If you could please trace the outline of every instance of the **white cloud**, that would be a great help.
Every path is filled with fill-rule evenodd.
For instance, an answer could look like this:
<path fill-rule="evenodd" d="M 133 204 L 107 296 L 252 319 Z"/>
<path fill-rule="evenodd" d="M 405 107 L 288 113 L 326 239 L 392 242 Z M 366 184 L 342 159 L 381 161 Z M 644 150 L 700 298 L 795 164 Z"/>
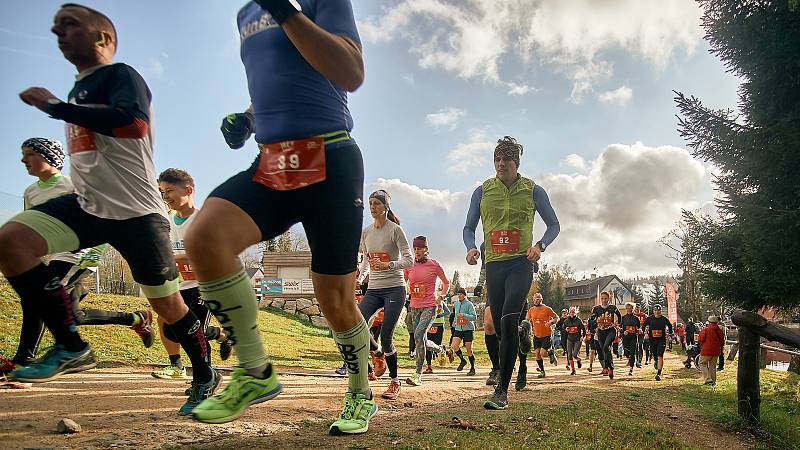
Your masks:
<path fill-rule="evenodd" d="M 531 92 L 535 92 L 535 89 L 526 84 L 518 84 L 513 82 L 509 82 L 506 84 L 509 90 L 507 92 L 508 95 L 516 96 L 520 96 L 525 95 Z"/>
<path fill-rule="evenodd" d="M 415 79 L 414 75 L 410 73 L 402 76 L 402 80 L 406 83 L 413 88 L 416 87 Z"/>
<path fill-rule="evenodd" d="M 482 167 L 491 162 L 492 150 L 497 144 L 489 140 L 485 133 L 480 130 L 472 130 L 469 141 L 465 143 L 458 144 L 455 148 L 449 151 L 447 155 L 447 159 L 449 163 L 447 170 L 448 173 L 459 175 L 465 175 L 469 173 L 474 169 Z"/>
<path fill-rule="evenodd" d="M 678 51 L 693 52 L 703 35 L 700 25 L 701 9 L 694 0 L 583 0 L 561 1 L 535 0 L 401 0 L 384 9 L 384 14 L 359 22 L 359 29 L 365 41 L 374 43 L 387 42 L 399 38 L 409 43 L 411 53 L 418 57 L 420 67 L 448 71 L 461 77 L 507 86 L 509 82 L 502 77 L 502 63 L 519 62 L 528 67 L 546 65 L 565 75 L 573 84 L 570 100 L 577 102 L 600 81 L 611 76 L 613 67 L 603 57 L 605 52 L 623 50 L 661 69 Z M 509 88 L 508 95 L 519 95 L 519 89 Z"/>
<path fill-rule="evenodd" d="M 435 128 L 447 127 L 451 130 L 455 129 L 458 123 L 459 119 L 466 115 L 466 111 L 452 107 L 448 107 L 440 110 L 436 113 L 427 114 L 426 119 L 427 123 Z"/>
<path fill-rule="evenodd" d="M 561 164 L 574 169 L 581 171 L 585 171 L 587 168 L 586 163 L 584 158 L 579 155 L 573 153 L 568 155 L 561 162 Z"/>
<path fill-rule="evenodd" d="M 622 105 L 628 103 L 632 99 L 633 95 L 632 89 L 627 86 L 623 85 L 617 89 L 610 91 L 605 92 L 598 94 L 598 100 L 604 103 L 613 104 L 617 104 Z"/>

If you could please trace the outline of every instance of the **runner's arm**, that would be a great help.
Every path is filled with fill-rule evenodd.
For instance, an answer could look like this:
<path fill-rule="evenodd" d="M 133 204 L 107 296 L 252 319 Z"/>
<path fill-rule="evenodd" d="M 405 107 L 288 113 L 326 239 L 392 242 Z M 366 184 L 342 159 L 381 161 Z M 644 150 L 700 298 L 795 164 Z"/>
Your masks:
<path fill-rule="evenodd" d="M 441 292 L 446 292 L 449 290 L 450 286 L 450 282 L 440 264 L 437 261 L 436 265 L 436 269 L 438 278 L 442 281 L 442 287 Z"/>
<path fill-rule="evenodd" d="M 477 316 L 475 308 L 471 301 L 467 300 L 465 302 L 468 306 L 465 311 L 461 311 L 464 317 L 467 321 L 472 321 L 476 320 Z"/>
<path fill-rule="evenodd" d="M 482 195 L 482 186 L 478 186 L 473 193 L 471 199 L 466 219 L 465 225 L 463 229 L 463 241 L 467 250 L 477 249 L 475 238 L 475 234 L 480 217 L 480 202 Z"/>
<path fill-rule="evenodd" d="M 294 14 L 287 19 L 281 25 L 289 39 L 308 63 L 323 76 L 349 92 L 354 92 L 364 81 L 364 68 L 361 45 L 357 33 L 350 0 L 328 0 L 324 2 L 318 2 L 314 23 L 304 14 Z"/>
<path fill-rule="evenodd" d="M 560 232 L 560 224 L 546 192 L 542 187 L 537 184 L 534 188 L 533 193 L 533 199 L 536 210 L 544 222 L 547 228 L 540 241 L 546 246 L 549 246 L 556 238 Z"/>
<path fill-rule="evenodd" d="M 437 318 L 441 318 L 450 316 L 451 312 L 446 302 L 443 299 L 442 304 L 442 313 L 438 315 L 437 314 Z"/>
<path fill-rule="evenodd" d="M 359 266 L 358 271 L 358 278 L 357 280 L 359 284 L 362 284 L 364 279 L 366 278 L 369 273 L 370 269 L 369 261 L 366 250 L 364 238 L 364 234 L 362 231 L 361 240 L 359 246 L 359 250 L 362 255 L 362 259 Z"/>
<path fill-rule="evenodd" d="M 395 243 L 399 251 L 399 260 L 391 262 L 390 261 L 391 269 L 403 269 L 411 267 L 414 262 L 408 242 L 404 232 L 401 227 L 397 227 L 395 233 Z"/>

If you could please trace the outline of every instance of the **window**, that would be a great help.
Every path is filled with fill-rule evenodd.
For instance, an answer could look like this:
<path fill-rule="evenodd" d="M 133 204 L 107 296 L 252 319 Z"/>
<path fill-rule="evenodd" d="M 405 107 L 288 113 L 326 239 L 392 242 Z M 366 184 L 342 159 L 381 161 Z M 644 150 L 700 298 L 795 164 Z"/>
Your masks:
<path fill-rule="evenodd" d="M 306 279 L 310 278 L 309 267 L 294 267 L 289 266 L 285 267 L 278 267 L 278 278 L 289 279 Z"/>

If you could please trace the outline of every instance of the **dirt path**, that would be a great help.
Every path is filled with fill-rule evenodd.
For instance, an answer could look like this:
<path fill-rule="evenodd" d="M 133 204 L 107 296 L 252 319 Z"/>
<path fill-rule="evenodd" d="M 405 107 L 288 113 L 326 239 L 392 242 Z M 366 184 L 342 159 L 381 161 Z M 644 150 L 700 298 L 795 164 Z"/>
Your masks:
<path fill-rule="evenodd" d="M 220 425 L 206 425 L 178 415 L 177 410 L 185 398 L 181 392 L 187 387 L 185 381 L 166 381 L 153 379 L 146 368 L 116 368 L 95 370 L 65 377 L 58 381 L 37 385 L 28 390 L 0 390 L 0 448 L 128 448 L 147 449 L 186 445 L 205 448 L 348 448 L 375 445 L 374 437 L 387 444 L 386 435 L 435 427 L 432 413 L 480 409 L 484 399 L 491 391 L 484 383 L 485 375 L 470 377 L 450 369 L 441 369 L 427 379 L 422 387 L 412 388 L 404 387 L 397 402 L 379 400 L 380 412 L 372 422 L 369 436 L 351 437 L 329 437 L 319 431 L 339 413 L 346 379 L 328 376 L 333 371 L 324 371 L 285 375 L 280 378 L 286 389 L 279 397 L 269 402 L 252 408 L 238 421 Z M 534 401 L 554 407 L 587 394 L 583 386 L 602 390 L 614 388 L 617 399 L 621 388 L 632 387 L 637 383 L 623 379 L 612 381 L 584 372 L 571 378 L 563 368 L 549 369 L 547 379 L 532 381 L 524 392 L 510 394 L 511 402 Z M 657 420 L 683 440 L 707 448 L 741 449 L 749 447 L 736 436 L 717 430 L 693 412 L 685 416 L 667 400 L 646 411 L 650 420 Z M 71 435 L 56 434 L 56 424 L 63 417 L 69 417 L 82 425 L 83 432 Z M 387 381 L 382 380 L 373 386 L 377 394 L 382 392 Z M 678 420 L 668 418 L 676 414 L 682 418 Z M 700 428 L 706 430 L 699 434 L 695 431 Z M 630 408 L 622 403 L 619 408 Z"/>

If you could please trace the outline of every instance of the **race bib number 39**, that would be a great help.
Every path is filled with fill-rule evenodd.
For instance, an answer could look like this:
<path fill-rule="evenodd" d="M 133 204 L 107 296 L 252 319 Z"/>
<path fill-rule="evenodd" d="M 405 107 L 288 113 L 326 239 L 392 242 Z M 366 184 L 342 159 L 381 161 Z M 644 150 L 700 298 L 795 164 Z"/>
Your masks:
<path fill-rule="evenodd" d="M 252 180 L 275 190 L 286 191 L 300 188 L 324 181 L 326 177 L 326 169 L 324 143 L 323 138 L 312 138 L 300 140 L 287 141 L 271 144 L 260 144 L 261 156 L 257 171 Z"/>
<path fill-rule="evenodd" d="M 519 251 L 521 239 L 519 230 L 497 230 L 490 233 L 491 244 L 493 253 L 514 253 Z"/>
<path fill-rule="evenodd" d="M 183 263 L 177 263 L 178 269 L 183 279 L 183 280 L 187 281 L 196 280 L 196 278 L 191 265 Z"/>

